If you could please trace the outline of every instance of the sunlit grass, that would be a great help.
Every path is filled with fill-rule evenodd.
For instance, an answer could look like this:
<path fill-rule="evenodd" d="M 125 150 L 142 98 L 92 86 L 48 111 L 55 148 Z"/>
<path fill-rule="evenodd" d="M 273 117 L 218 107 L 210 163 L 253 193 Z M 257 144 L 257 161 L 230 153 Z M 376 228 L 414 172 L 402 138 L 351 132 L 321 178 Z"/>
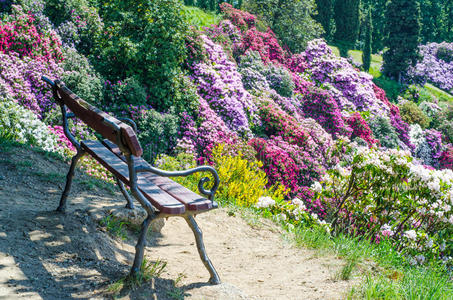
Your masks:
<path fill-rule="evenodd" d="M 221 19 L 221 16 L 209 11 L 205 11 L 199 8 L 195 7 L 188 6 L 184 6 L 184 12 L 190 25 L 194 26 L 198 28 L 206 27 L 213 24 L 217 24 Z"/>

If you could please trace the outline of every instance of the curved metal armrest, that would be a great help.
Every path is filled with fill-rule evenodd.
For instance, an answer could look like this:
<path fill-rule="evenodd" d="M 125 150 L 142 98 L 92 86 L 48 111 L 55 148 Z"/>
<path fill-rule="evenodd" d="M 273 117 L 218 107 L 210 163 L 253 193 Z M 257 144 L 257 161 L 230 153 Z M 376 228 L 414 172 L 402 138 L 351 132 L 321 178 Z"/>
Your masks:
<path fill-rule="evenodd" d="M 136 123 L 132 119 L 123 117 L 116 117 L 118 120 L 123 121 L 127 123 L 133 127 L 135 133 L 137 133 L 137 127 Z"/>
<path fill-rule="evenodd" d="M 198 188 L 200 193 L 207 196 L 212 201 L 214 201 L 214 196 L 216 192 L 220 182 L 219 176 L 214 168 L 210 166 L 201 166 L 186 170 L 182 171 L 166 171 L 149 165 L 147 166 L 140 165 L 136 167 L 136 173 L 145 172 L 150 172 L 163 177 L 183 177 L 191 175 L 198 172 L 209 172 L 214 178 L 214 182 L 213 187 L 209 190 L 204 189 L 204 184 L 210 181 L 210 177 L 202 177 L 198 184 Z"/>

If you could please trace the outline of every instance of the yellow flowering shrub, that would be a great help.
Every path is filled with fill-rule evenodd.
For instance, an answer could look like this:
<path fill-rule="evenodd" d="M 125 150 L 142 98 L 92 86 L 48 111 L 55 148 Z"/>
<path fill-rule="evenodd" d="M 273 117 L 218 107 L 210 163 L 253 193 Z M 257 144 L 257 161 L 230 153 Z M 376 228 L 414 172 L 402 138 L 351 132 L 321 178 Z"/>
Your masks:
<path fill-rule="evenodd" d="M 267 188 L 268 182 L 265 172 L 261 170 L 262 164 L 260 161 L 249 161 L 243 158 L 241 153 L 235 156 L 224 155 L 225 145 L 219 144 L 213 149 L 212 156 L 212 160 L 215 164 L 221 183 L 219 187 L 219 194 L 230 201 L 234 201 L 238 205 L 247 207 L 256 204 L 261 196 L 269 196 L 275 199 L 283 199 L 287 192 L 284 187 L 280 185 Z"/>

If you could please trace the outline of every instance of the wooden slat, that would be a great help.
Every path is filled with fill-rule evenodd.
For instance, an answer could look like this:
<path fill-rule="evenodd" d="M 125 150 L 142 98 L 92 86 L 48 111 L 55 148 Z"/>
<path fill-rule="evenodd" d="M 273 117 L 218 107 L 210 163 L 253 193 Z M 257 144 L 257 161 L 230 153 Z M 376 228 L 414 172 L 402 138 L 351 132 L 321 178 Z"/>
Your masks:
<path fill-rule="evenodd" d="M 161 212 L 169 214 L 181 214 L 185 212 L 185 206 L 179 201 L 163 190 L 151 181 L 150 181 L 142 174 L 138 174 L 138 188 L 151 203 L 155 207 Z M 119 179 L 129 186 L 130 186 L 129 173 L 127 164 L 109 150 L 99 141 L 94 141 L 88 140 L 81 143 L 82 147 L 91 155 Z"/>
<path fill-rule="evenodd" d="M 100 134 L 105 138 L 115 143 L 117 138 L 114 130 L 102 121 L 106 119 L 118 125 L 119 126 L 124 140 L 123 142 L 126 143 L 132 154 L 138 157 L 142 155 L 143 151 L 133 129 L 128 125 L 122 122 L 102 111 L 91 105 L 76 95 L 66 87 L 64 86 L 58 89 L 58 92 L 64 103 L 76 116 L 89 126 Z"/>
<path fill-rule="evenodd" d="M 192 211 L 197 211 L 208 210 L 219 207 L 216 203 L 197 194 L 176 182 L 168 178 L 160 176 L 148 172 L 140 174 L 142 175 L 178 200 L 185 205 L 187 210 Z M 121 159 L 124 161 L 125 159 L 118 147 L 114 144 L 107 140 L 104 140 L 103 143 L 114 153 Z M 141 158 L 135 158 L 135 164 L 139 165 L 150 166 L 144 159 L 140 157 Z"/>

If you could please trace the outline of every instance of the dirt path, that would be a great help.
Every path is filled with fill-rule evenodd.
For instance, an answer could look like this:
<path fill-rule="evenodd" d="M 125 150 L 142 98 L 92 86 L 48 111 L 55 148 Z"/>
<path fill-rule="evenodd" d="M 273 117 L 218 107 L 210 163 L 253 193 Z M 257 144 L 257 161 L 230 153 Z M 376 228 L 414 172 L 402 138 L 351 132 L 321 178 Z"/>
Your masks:
<path fill-rule="evenodd" d="M 13 148 L 8 151 L 0 150 L 0 257 L 0 299 L 71 299 L 75 298 L 102 299 L 111 297 L 110 287 L 129 271 L 134 252 L 135 235 L 125 241 L 112 237 L 101 229 L 96 220 L 111 208 L 122 206 L 124 201 L 119 193 L 113 193 L 93 186 L 87 176 L 79 176 L 75 183 L 70 199 L 69 213 L 64 215 L 54 212 L 64 183 L 64 175 L 68 166 L 57 161 L 51 162 L 40 154 L 21 148 Z M 135 290 L 122 290 L 116 297 L 122 299 L 341 299 L 354 282 L 334 280 L 342 264 L 340 260 L 325 257 L 317 258 L 313 251 L 297 249 L 284 241 L 278 227 L 264 220 L 249 219 L 256 225 L 252 227 L 241 217 L 222 209 L 196 217 L 204 233 L 205 243 L 208 253 L 224 283 L 218 287 L 205 284 L 209 276 L 198 256 L 192 233 L 182 219 L 172 218 L 167 221 L 161 233 L 150 233 L 146 256 L 149 261 L 161 260 L 168 263 L 161 276 Z"/>

